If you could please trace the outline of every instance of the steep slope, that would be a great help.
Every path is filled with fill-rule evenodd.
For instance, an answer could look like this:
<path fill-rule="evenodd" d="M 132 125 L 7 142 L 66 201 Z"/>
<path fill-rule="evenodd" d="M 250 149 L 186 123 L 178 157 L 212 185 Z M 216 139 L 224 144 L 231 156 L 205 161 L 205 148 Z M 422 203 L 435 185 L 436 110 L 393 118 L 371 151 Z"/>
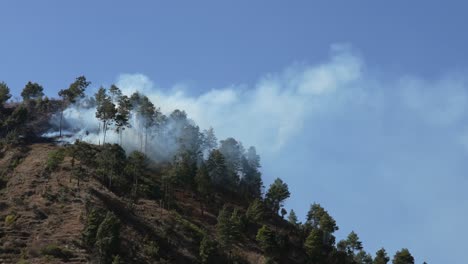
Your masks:
<path fill-rule="evenodd" d="M 121 222 L 120 241 L 120 256 L 124 263 L 193 263 L 198 261 L 199 244 L 204 235 L 214 240 L 217 211 L 224 202 L 219 196 L 212 207 L 201 213 L 199 203 L 191 192 L 175 190 L 177 210 L 167 210 L 161 207 L 160 201 L 151 199 L 141 199 L 136 203 L 132 203 L 129 199 L 120 197 L 111 192 L 93 177 L 93 169 L 89 169 L 89 176 L 78 184 L 71 172 L 71 160 L 68 156 L 55 171 L 48 173 L 46 169 L 48 154 L 60 147 L 52 143 L 38 143 L 6 151 L 0 161 L 0 170 L 6 183 L 0 192 L 0 263 L 16 263 L 21 260 L 25 263 L 97 263 L 97 254 L 82 244 L 82 235 L 86 225 L 86 220 L 91 209 L 97 209 L 113 212 Z M 232 250 L 239 258 L 248 263 L 263 263 L 264 257 L 255 242 L 255 233 L 246 233 L 242 243 L 237 243 Z M 151 253 L 152 245 L 156 245 L 157 254 Z M 231 200 L 233 206 L 242 207 Z"/>

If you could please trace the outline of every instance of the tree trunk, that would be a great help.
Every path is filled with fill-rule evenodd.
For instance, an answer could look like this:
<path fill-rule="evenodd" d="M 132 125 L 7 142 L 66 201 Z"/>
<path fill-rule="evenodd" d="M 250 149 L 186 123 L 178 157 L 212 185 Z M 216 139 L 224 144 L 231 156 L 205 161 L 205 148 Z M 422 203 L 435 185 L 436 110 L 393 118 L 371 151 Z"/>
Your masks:
<path fill-rule="evenodd" d="M 105 139 L 106 137 L 107 125 L 105 121 L 103 124 L 103 146 L 105 143 Z"/>
<path fill-rule="evenodd" d="M 62 105 L 62 109 L 60 117 L 59 133 L 59 137 L 63 136 L 62 135 L 62 126 L 63 112 L 63 107 Z"/>

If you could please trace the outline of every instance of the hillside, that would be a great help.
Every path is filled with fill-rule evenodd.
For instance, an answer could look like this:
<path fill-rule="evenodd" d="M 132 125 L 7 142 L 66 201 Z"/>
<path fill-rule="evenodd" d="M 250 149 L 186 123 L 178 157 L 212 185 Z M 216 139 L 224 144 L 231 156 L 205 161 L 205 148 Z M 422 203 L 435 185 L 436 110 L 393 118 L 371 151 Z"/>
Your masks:
<path fill-rule="evenodd" d="M 23 102 L 5 104 L 11 95 L 5 83 L 0 84 L 0 148 L 0 263 L 279 263 L 354 264 L 387 264 L 390 259 L 383 248 L 376 252 L 375 257 L 365 251 L 357 234 L 353 231 L 344 239 L 337 242 L 334 233 L 340 228 L 327 210 L 317 203 L 311 204 L 304 223 L 300 223 L 294 211 L 282 207 L 291 194 L 287 184 L 277 177 L 270 186 L 264 186 L 260 169 L 260 157 L 253 146 L 246 149 L 241 142 L 231 138 L 218 141 L 212 128 L 202 131 L 182 110 L 175 110 L 166 116 L 143 94 L 124 95 L 114 84 L 108 89 L 101 87 L 93 97 L 85 96 L 84 90 L 90 84 L 82 75 L 66 89 L 59 92 L 62 100 L 50 100 L 44 96 L 40 84 L 28 82 L 22 94 Z M 393 264 L 413 264 L 414 259 L 406 248 L 395 253 Z"/>
<path fill-rule="evenodd" d="M 15 263 L 22 259 L 30 263 L 86 263 L 93 260 L 93 254 L 82 246 L 82 235 L 90 208 L 98 208 L 111 211 L 117 216 L 122 224 L 120 236 L 121 240 L 120 251 L 124 263 L 154 263 L 158 261 L 144 253 L 153 240 L 159 247 L 158 258 L 174 263 L 192 263 L 197 261 L 199 236 L 214 234 L 217 213 L 210 209 L 201 216 L 199 204 L 190 192 L 177 191 L 177 211 L 163 209 L 157 200 L 141 199 L 135 204 L 130 204 L 128 200 L 118 196 L 109 191 L 92 176 L 81 182 L 79 188 L 71 173 L 70 158 L 66 158 L 57 170 L 49 174 L 46 171 L 48 154 L 60 147 L 53 143 L 37 143 L 9 150 L 0 160 L 0 171 L 4 172 L 4 181 L 0 195 L 1 207 L 0 219 L 6 219 L 1 222 L 0 245 L 1 244 L 0 263 Z M 252 235 L 246 234 L 242 243 L 237 244 L 233 250 L 246 261 L 250 263 L 261 263 L 264 258 Z M 46 247 L 57 247 L 66 252 L 65 257 L 56 259 L 45 253 Z M 241 204 L 229 203 L 244 210 Z M 281 228 L 279 223 L 278 232 L 288 232 Z"/>

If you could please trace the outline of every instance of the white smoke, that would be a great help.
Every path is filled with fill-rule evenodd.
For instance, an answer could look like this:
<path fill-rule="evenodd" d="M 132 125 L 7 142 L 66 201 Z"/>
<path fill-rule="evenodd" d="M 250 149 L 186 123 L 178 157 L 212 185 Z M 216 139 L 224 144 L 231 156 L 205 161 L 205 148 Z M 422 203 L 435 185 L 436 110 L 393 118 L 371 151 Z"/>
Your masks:
<path fill-rule="evenodd" d="M 382 226 L 388 228 L 386 245 L 393 253 L 400 245 L 401 237 L 411 236 L 417 238 L 405 245 L 422 255 L 444 247 L 443 241 L 453 239 L 455 233 L 468 234 L 468 230 L 460 223 L 468 219 L 466 215 L 459 213 L 445 214 L 446 205 L 453 205 L 457 212 L 467 211 L 460 203 L 466 196 L 464 147 L 468 148 L 468 130 L 466 124 L 468 104 L 468 80 L 462 75 L 448 75 L 432 79 L 410 76 L 389 78 L 369 72 L 360 56 L 347 46 L 333 46 L 328 60 L 315 65 L 296 65 L 276 74 L 265 75 L 254 85 L 240 85 L 211 90 L 194 97 L 181 86 L 170 89 L 158 87 L 144 74 L 125 74 L 118 77 L 116 84 L 127 95 L 139 90 L 167 115 L 174 109 L 185 110 L 190 118 L 202 129 L 213 127 L 219 140 L 231 136 L 243 142 L 244 146 L 255 145 L 262 158 L 265 186 L 276 177 L 282 177 L 289 185 L 293 196 L 287 202 L 287 207 L 293 207 L 298 214 L 304 216 L 308 208 L 304 203 L 316 201 L 322 203 L 335 215 L 340 227 L 339 236 L 344 236 L 354 227 L 373 253 L 382 245 Z M 95 143 L 102 142 L 102 135 L 98 133 L 99 123 L 95 116 L 95 109 L 78 108 L 74 106 L 65 111 L 66 131 L 73 134 L 68 140 L 80 139 Z M 176 142 L 156 137 L 150 141 L 150 152 L 157 157 L 178 149 Z M 132 128 L 125 131 L 123 146 L 128 150 L 139 149 L 138 126 L 134 123 Z M 433 241 L 432 237 L 444 237 L 434 242 L 429 251 L 421 246 L 420 241 Z M 106 142 L 118 142 L 118 135 L 109 130 Z M 405 223 L 395 224 L 393 212 L 398 212 Z M 382 213 L 374 214 L 368 208 L 382 208 Z M 451 226 L 457 232 L 446 233 L 446 226 Z M 420 219 L 424 219 L 426 228 L 422 229 Z M 408 208 L 403 214 L 400 208 Z"/>
<path fill-rule="evenodd" d="M 194 97 L 187 94 L 183 89 L 173 88 L 168 92 L 155 86 L 149 78 L 141 74 L 122 74 L 115 84 L 128 96 L 137 91 L 147 96 L 166 115 L 176 109 L 185 110 L 190 118 L 202 129 L 213 127 L 219 139 L 233 137 L 240 140 L 246 145 L 256 145 L 261 153 L 278 151 L 287 143 L 289 139 L 299 132 L 308 116 L 319 110 L 327 104 L 327 100 L 341 100 L 334 96 L 339 89 L 345 89 L 361 77 L 362 65 L 361 59 L 352 53 L 349 47 L 341 45 L 336 45 L 332 47 L 330 60 L 315 66 L 297 66 L 290 68 L 279 74 L 270 74 L 260 79 L 254 87 L 236 86 L 209 91 Z M 70 141 L 78 139 L 97 144 L 101 142 L 103 137 L 99 130 L 99 121 L 95 116 L 96 109 L 77 105 L 73 105 L 63 112 L 65 128 L 74 134 L 66 139 Z M 167 142 L 168 138 L 161 138 L 157 136 L 150 139 L 149 150 L 154 157 L 164 157 L 164 152 L 173 153 L 177 148 L 174 142 Z M 129 151 L 139 149 L 139 126 L 136 118 L 131 118 L 132 127 L 125 130 L 122 145 Z M 109 130 L 106 137 L 106 143 L 119 143 L 119 135 Z M 59 120 L 58 114 L 51 122 L 57 127 Z"/>
<path fill-rule="evenodd" d="M 180 89 L 172 89 L 168 92 L 159 89 L 143 74 L 122 75 L 118 78 L 117 85 L 127 94 L 136 91 L 141 91 L 148 96 L 155 105 L 160 106 L 163 112 L 167 113 L 175 109 L 185 110 L 191 119 L 203 129 L 213 127 L 219 139 L 230 137 L 238 138 L 247 145 L 256 145 L 261 153 L 278 151 L 295 135 L 300 131 L 307 117 L 326 105 L 328 100 L 341 100 L 333 96 L 337 90 L 347 88 L 360 78 L 363 65 L 361 59 L 352 53 L 349 47 L 336 45 L 332 48 L 330 61 L 314 66 L 298 66 L 290 68 L 279 74 L 270 74 L 260 79 L 254 87 L 238 86 L 231 86 L 226 88 L 208 91 L 198 96 L 193 97 Z"/>

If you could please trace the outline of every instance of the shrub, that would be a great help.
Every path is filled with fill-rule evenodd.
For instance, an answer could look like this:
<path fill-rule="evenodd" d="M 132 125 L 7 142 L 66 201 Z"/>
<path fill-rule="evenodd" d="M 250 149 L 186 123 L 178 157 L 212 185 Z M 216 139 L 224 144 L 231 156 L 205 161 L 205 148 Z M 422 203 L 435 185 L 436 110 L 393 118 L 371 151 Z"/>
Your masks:
<path fill-rule="evenodd" d="M 216 259 L 218 256 L 218 245 L 215 240 L 208 238 L 210 237 L 204 236 L 200 244 L 199 253 L 200 262 L 204 264 L 215 263 L 217 262 Z"/>
<path fill-rule="evenodd" d="M 149 242 L 149 243 L 145 245 L 144 250 L 145 255 L 146 255 L 154 259 L 158 257 L 159 255 L 159 246 L 156 242 L 152 241 Z"/>
<path fill-rule="evenodd" d="M 56 257 L 54 258 L 59 258 L 63 260 L 67 260 L 72 257 L 73 257 L 73 253 L 69 250 L 68 249 L 64 249 L 54 244 L 50 244 L 43 248 L 40 251 L 42 255 L 51 256 Z"/>
<path fill-rule="evenodd" d="M 48 154 L 48 159 L 46 164 L 46 168 L 48 171 L 52 171 L 56 170 L 63 160 L 64 160 L 65 154 L 63 149 L 58 149 L 60 150 L 53 151 Z"/>
<path fill-rule="evenodd" d="M 16 215 L 12 214 L 8 215 L 5 218 L 5 225 L 8 226 L 12 224 L 13 224 L 16 219 Z"/>

